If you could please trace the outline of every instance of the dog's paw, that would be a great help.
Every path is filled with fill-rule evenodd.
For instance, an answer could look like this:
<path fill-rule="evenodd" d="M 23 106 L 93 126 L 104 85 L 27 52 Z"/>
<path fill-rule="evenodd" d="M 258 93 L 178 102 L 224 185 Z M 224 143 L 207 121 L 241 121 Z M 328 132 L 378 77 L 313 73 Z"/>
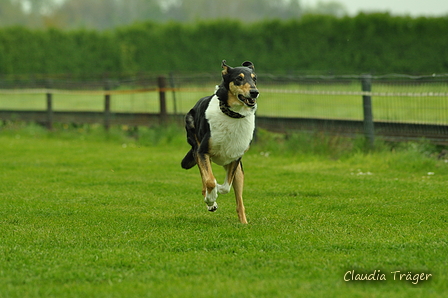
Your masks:
<path fill-rule="evenodd" d="M 211 206 L 207 206 L 208 210 L 208 211 L 213 212 L 215 212 L 218 208 L 218 206 L 216 202 L 213 202 L 215 203 Z"/>
<path fill-rule="evenodd" d="M 227 194 L 230 190 L 230 185 L 226 183 L 222 185 L 218 184 L 217 185 L 218 193 L 221 194 Z"/>

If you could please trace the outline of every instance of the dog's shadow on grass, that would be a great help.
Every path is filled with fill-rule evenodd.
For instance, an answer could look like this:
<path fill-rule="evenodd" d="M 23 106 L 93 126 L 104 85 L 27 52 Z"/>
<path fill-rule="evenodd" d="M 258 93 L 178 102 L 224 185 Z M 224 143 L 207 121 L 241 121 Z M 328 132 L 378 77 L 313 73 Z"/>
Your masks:
<path fill-rule="evenodd" d="M 318 191 L 314 191 L 310 190 L 312 191 L 271 191 L 266 193 L 266 195 L 270 197 L 291 198 L 297 198 L 295 197 L 302 198 L 318 198 L 324 196 L 323 192 Z"/>
<path fill-rule="evenodd" d="M 200 227 L 206 228 L 221 227 L 226 224 L 238 223 L 237 218 L 230 218 L 226 216 L 212 216 L 215 214 L 206 214 L 204 215 L 176 215 L 161 217 L 154 217 L 149 220 L 151 225 L 158 227 L 169 228 L 184 229 L 189 227 L 193 228 Z"/>

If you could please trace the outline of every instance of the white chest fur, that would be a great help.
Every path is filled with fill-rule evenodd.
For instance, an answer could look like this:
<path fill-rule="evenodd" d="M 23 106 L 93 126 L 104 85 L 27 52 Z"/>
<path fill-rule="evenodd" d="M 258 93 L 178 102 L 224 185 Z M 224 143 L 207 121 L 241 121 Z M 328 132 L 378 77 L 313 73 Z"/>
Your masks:
<path fill-rule="evenodd" d="M 219 101 L 215 95 L 211 100 L 205 114 L 210 126 L 211 135 L 210 144 L 210 155 L 213 162 L 220 165 L 225 165 L 243 156 L 249 147 L 250 143 L 252 139 L 255 126 L 255 110 L 250 113 L 245 113 L 246 117 L 237 119 L 229 117 L 222 112 L 219 107 Z"/>

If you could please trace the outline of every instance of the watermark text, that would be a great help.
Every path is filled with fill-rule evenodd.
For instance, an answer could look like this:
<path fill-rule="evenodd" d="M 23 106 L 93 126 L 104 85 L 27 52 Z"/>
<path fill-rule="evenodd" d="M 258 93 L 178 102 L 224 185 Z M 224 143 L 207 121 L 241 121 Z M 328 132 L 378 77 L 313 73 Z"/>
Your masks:
<path fill-rule="evenodd" d="M 378 281 L 378 282 L 390 280 L 397 281 L 406 281 L 410 282 L 415 285 L 421 282 L 430 280 L 433 277 L 431 273 L 423 272 L 416 272 L 406 271 L 404 272 L 396 270 L 394 271 L 382 271 L 377 269 L 370 272 L 359 272 L 355 270 L 350 270 L 345 272 L 343 278 L 345 282 L 360 281 Z"/>

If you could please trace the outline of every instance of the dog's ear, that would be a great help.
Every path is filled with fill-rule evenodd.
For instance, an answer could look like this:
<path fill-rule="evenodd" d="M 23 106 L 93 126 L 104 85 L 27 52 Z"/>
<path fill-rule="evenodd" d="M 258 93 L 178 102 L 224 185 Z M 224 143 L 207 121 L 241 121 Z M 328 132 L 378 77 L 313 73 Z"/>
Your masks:
<path fill-rule="evenodd" d="M 226 60 L 222 60 L 222 66 L 223 70 L 222 71 L 222 75 L 227 75 L 228 73 L 231 68 L 231 67 L 226 64 Z"/>
<path fill-rule="evenodd" d="M 254 70 L 254 66 L 252 62 L 248 61 L 246 61 L 242 63 L 243 64 L 241 65 L 249 68 L 253 70 Z"/>

